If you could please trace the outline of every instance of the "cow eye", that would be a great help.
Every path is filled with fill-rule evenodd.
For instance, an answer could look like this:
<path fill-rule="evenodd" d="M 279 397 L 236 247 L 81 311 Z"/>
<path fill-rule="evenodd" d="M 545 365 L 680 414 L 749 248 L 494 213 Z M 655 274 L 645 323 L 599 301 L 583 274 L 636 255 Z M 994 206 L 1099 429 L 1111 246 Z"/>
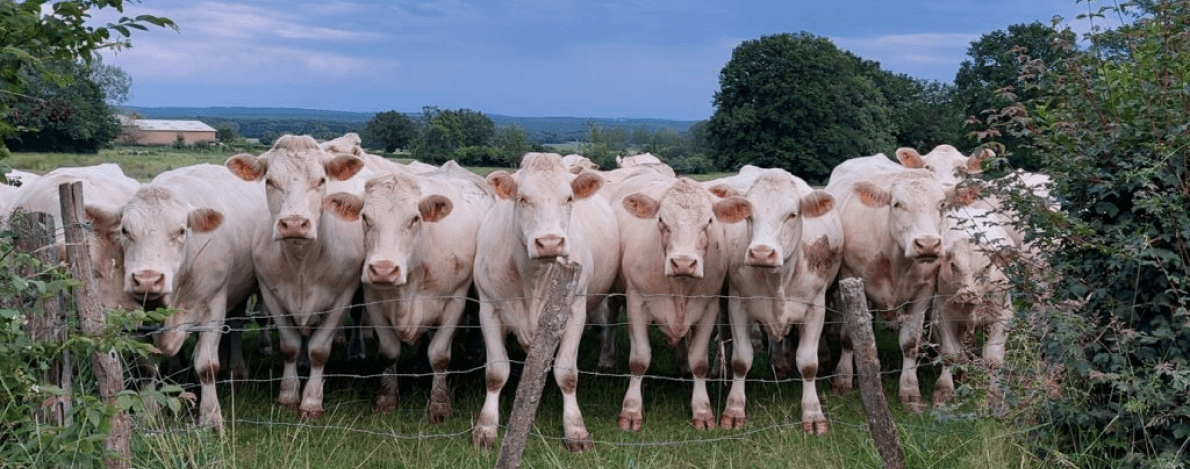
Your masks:
<path fill-rule="evenodd" d="M 787 217 L 786 220 L 789 221 L 795 220 L 798 216 L 799 215 L 795 212 L 791 212 Z"/>
<path fill-rule="evenodd" d="M 266 179 L 265 183 L 267 188 L 277 190 L 275 189 L 279 189 L 277 184 L 273 179 L 269 178 L 270 179 Z"/>
<path fill-rule="evenodd" d="M 415 226 L 417 224 L 422 221 L 422 217 L 419 215 L 411 218 L 409 225 L 411 227 Z"/>
<path fill-rule="evenodd" d="M 316 188 L 320 189 L 325 186 L 326 182 L 327 181 L 325 177 L 323 177 L 319 179 L 317 183 Z"/>
<path fill-rule="evenodd" d="M 365 230 L 370 230 L 372 227 L 372 223 L 369 217 L 361 214 L 361 221 L 363 226 Z"/>
<path fill-rule="evenodd" d="M 903 208 L 903 204 L 900 202 L 894 202 L 893 207 L 895 209 L 901 209 Z"/>
<path fill-rule="evenodd" d="M 175 239 L 184 237 L 186 233 L 186 229 L 184 228 L 179 228 L 174 232 L 173 236 Z"/>
<path fill-rule="evenodd" d="M 130 233 L 127 229 L 128 228 L 121 228 L 121 235 L 125 238 L 132 241 L 132 237 Z"/>

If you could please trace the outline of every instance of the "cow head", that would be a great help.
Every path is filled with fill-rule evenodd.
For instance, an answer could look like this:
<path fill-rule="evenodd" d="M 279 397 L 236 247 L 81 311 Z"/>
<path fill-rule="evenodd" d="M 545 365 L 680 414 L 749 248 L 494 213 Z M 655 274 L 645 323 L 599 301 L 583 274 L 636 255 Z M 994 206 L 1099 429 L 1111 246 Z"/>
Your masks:
<path fill-rule="evenodd" d="M 358 219 L 362 221 L 366 254 L 361 281 L 366 284 L 381 286 L 401 286 L 407 284 L 409 271 L 414 267 L 421 264 L 427 243 L 424 227 L 426 223 L 435 223 L 449 215 L 454 207 L 447 197 L 435 194 L 423 196 L 419 184 L 414 176 L 399 174 L 387 174 L 369 180 L 366 184 L 365 194 L 363 198 L 347 193 L 336 193 L 328 196 L 324 203 L 326 208 L 337 217 L 350 221 Z"/>
<path fill-rule="evenodd" d="M 934 173 L 938 181 L 947 187 L 955 185 L 968 177 L 981 174 L 983 162 L 995 156 L 994 152 L 989 149 L 982 149 L 969 156 L 964 155 L 951 145 L 942 144 L 936 147 L 926 155 L 921 155 L 913 148 L 903 147 L 896 150 L 896 158 L 904 167 L 918 169 L 926 169 Z"/>
<path fill-rule="evenodd" d="M 513 212 L 514 223 L 519 227 L 521 242 L 525 243 L 529 259 L 549 259 L 568 256 L 570 252 L 568 236 L 574 202 L 595 195 L 602 186 L 603 178 L 597 174 L 587 171 L 574 176 L 563 166 L 560 155 L 549 153 L 527 153 L 523 159 L 521 168 L 514 176 L 500 170 L 489 174 L 487 180 L 498 199 L 511 201 L 514 205 Z"/>
<path fill-rule="evenodd" d="M 922 170 L 906 170 L 896 177 L 887 189 L 868 181 L 856 184 L 853 189 L 862 203 L 870 207 L 887 209 L 887 234 L 905 258 L 920 262 L 934 262 L 944 255 L 942 237 L 947 225 L 943 213 L 947 206 L 947 194 L 931 172 Z"/>
<path fill-rule="evenodd" d="M 944 235 L 946 254 L 938 273 L 938 294 L 947 302 L 956 306 L 973 306 L 992 300 L 992 292 L 1003 292 L 1007 281 L 1003 268 L 1008 264 L 1018 251 L 1007 232 L 1004 220 L 991 210 L 976 208 L 958 208 L 948 212 L 947 217 L 950 221 L 950 227 Z"/>
<path fill-rule="evenodd" d="M 266 195 L 272 219 L 273 239 L 317 239 L 318 225 L 324 198 L 327 192 L 327 184 L 330 179 L 342 181 L 349 179 L 364 167 L 363 160 L 357 156 L 346 154 L 332 156 L 321 149 L 312 137 L 287 135 L 280 138 L 269 151 L 257 157 L 247 154 L 240 154 L 232 157 L 225 163 L 234 175 L 248 181 L 265 180 Z"/>
<path fill-rule="evenodd" d="M 99 204 L 88 204 L 85 208 L 85 215 L 92 228 L 88 235 L 93 268 L 99 290 L 101 301 L 106 308 L 118 308 L 134 310 L 144 305 L 128 294 L 123 287 L 123 281 L 125 274 L 125 255 L 121 240 L 120 232 L 119 207 Z M 60 259 L 66 259 L 65 252 L 60 252 Z"/>
<path fill-rule="evenodd" d="M 791 259 L 801 241 L 803 219 L 819 217 L 829 212 L 834 206 L 834 198 L 820 189 L 811 191 L 803 182 L 799 185 L 793 176 L 782 170 L 767 170 L 755 180 L 745 196 L 751 204 L 752 210 L 749 220 L 750 242 L 745 255 L 745 264 L 754 267 L 779 268 Z M 718 185 L 710 190 L 718 196 L 723 192 Z"/>
<path fill-rule="evenodd" d="M 734 195 L 718 200 L 707 190 L 688 178 L 681 178 L 666 189 L 659 201 L 643 193 L 632 193 L 622 200 L 623 207 L 630 215 L 643 219 L 657 219 L 664 260 L 664 271 L 667 276 L 682 276 L 700 278 L 704 276 L 704 260 L 711 234 L 710 230 L 719 228 L 713 222 L 735 223 L 745 220 L 752 212 L 752 204 L 746 199 Z"/>

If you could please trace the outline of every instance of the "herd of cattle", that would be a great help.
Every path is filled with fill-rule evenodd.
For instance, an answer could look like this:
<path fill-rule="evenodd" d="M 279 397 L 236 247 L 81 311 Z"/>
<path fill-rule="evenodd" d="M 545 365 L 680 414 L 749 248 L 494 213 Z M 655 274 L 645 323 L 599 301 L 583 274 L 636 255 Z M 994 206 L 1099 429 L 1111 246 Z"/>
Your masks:
<path fill-rule="evenodd" d="M 840 277 L 862 277 L 869 302 L 898 333 L 903 357 L 899 398 L 909 410 L 923 409 L 915 367 L 927 311 L 931 311 L 943 356 L 963 356 L 965 330 L 987 325 L 982 359 L 993 368 L 1003 360 L 1006 329 L 1011 313 L 1001 257 L 1028 251 L 999 201 L 960 181 L 979 173 L 986 150 L 969 157 L 944 144 L 924 156 L 912 149 L 898 149 L 895 162 L 882 154 L 848 160 L 833 170 L 828 186 L 818 190 L 784 170 L 746 166 L 733 176 L 701 183 L 675 175 L 670 167 L 648 154 L 620 159 L 618 169 L 602 171 L 582 156 L 530 152 L 515 172 L 496 171 L 483 178 L 456 165 L 401 164 L 364 152 L 356 134 L 321 143 L 308 136 L 283 136 L 265 153 L 232 155 L 224 165 L 197 165 L 168 171 L 143 184 L 128 177 L 115 165 L 57 169 L 43 176 L 12 172 L 20 187 L 3 186 L 0 203 L 5 215 L 22 212 L 58 213 L 57 185 L 81 180 L 92 230 L 90 248 L 105 307 L 135 309 L 151 303 L 177 308 L 153 339 L 161 354 L 176 355 L 190 331 L 198 333 L 193 364 L 201 385 L 200 413 L 203 424 L 223 429 L 214 379 L 220 368 L 218 348 L 228 311 L 258 293 L 278 332 L 285 366 L 277 403 L 312 419 L 323 414 L 323 375 L 335 334 L 359 289 L 381 354 L 394 365 L 383 378 L 373 411 L 390 412 L 397 404 L 395 366 L 402 345 L 430 334 L 428 358 L 433 370 L 429 417 L 437 424 L 453 413 L 446 378 L 453 338 L 474 285 L 486 353 L 486 399 L 473 426 L 472 443 L 487 449 L 497 439 L 499 395 L 511 372 L 504 339 L 511 333 L 526 347 L 532 342 L 552 276 L 562 259 L 581 265 L 553 370 L 562 392 L 565 446 L 576 452 L 593 446 L 576 401 L 578 344 L 586 324 L 616 325 L 625 305 L 630 341 L 630 379 L 618 421 L 624 430 L 640 430 L 643 422 L 642 380 L 651 360 L 648 326 L 656 325 L 671 345 L 686 344 L 688 365 L 693 375 L 692 419 L 696 428 L 737 428 L 746 424 L 745 385 L 754 354 L 749 328 L 760 326 L 777 350 L 790 347 L 789 332 L 797 325 L 795 360 L 802 382 L 802 427 L 808 433 L 823 434 L 830 428 L 817 394 L 818 349 L 827 315 L 827 289 Z M 725 293 L 731 334 L 733 379 L 725 409 L 717 421 L 707 393 L 708 347 Z M 832 385 L 839 391 L 851 390 L 852 362 L 847 334 L 841 335 L 844 350 Z M 955 383 L 946 364 L 933 393 L 935 405 L 953 398 Z M 1044 176 L 1017 174 L 1028 192 L 1044 195 Z M 307 354 L 310 370 L 303 388 L 297 369 L 299 354 Z"/>

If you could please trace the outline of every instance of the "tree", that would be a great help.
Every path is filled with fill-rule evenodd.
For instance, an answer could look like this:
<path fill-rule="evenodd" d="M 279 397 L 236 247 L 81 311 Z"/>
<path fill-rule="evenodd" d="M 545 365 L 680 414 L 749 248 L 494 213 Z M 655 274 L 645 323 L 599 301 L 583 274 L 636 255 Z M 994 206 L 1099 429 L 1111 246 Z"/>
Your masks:
<path fill-rule="evenodd" d="M 97 71 L 93 63 L 60 60 L 42 65 L 54 74 L 66 78 L 60 82 L 45 80 L 44 75 L 27 70 L 25 80 L 25 92 L 20 99 L 14 100 L 7 119 L 17 128 L 19 132 L 4 141 L 11 150 L 22 151 L 96 153 L 100 148 L 109 145 L 120 133 L 121 129 L 107 104 L 107 97 L 100 85 L 93 81 Z"/>
<path fill-rule="evenodd" d="M 1037 64 L 1052 64 L 1069 57 L 1076 51 L 1073 33 L 1068 30 L 1061 31 L 1036 22 L 1028 24 L 1018 24 L 984 35 L 978 40 L 971 43 L 967 53 L 969 59 L 962 62 L 955 78 L 955 93 L 975 131 L 983 131 L 1003 116 L 989 111 L 1002 109 L 1014 102 L 1027 103 L 1034 101 L 1046 92 L 1043 87 L 1026 85 L 1021 79 L 1020 72 L 1024 61 L 1033 61 Z M 1033 170 L 1038 169 L 1039 163 L 1023 145 L 1021 138 L 1011 134 L 999 139 L 1013 166 Z"/>
<path fill-rule="evenodd" d="M 441 110 L 434 106 L 424 106 L 423 111 L 423 130 L 413 145 L 413 157 L 428 162 L 442 162 L 457 157 L 458 149 L 472 147 L 468 152 L 474 155 L 484 155 L 480 158 L 487 158 L 494 154 L 491 150 L 473 148 L 489 146 L 495 131 L 495 126 L 491 119 L 480 112 L 467 109 L 451 110 Z"/>
<path fill-rule="evenodd" d="M 131 30 L 147 30 L 147 26 L 167 27 L 177 30 L 176 24 L 168 18 L 149 15 L 120 18 L 117 22 L 98 27 L 88 24 L 93 11 L 109 8 L 123 13 L 125 0 L 72 0 L 54 2 L 49 14 L 42 14 L 46 0 L 26 0 L 20 3 L 13 1 L 0 1 L 0 117 L 0 140 L 10 137 L 16 132 L 16 128 L 7 117 L 15 101 L 25 96 L 25 89 L 30 76 L 38 76 L 47 81 L 65 81 L 71 77 L 49 67 L 51 61 L 58 60 L 92 62 L 99 50 L 130 47 Z M 0 143 L 0 150 L 6 150 Z"/>
<path fill-rule="evenodd" d="M 408 148 L 417 135 L 417 123 L 407 115 L 393 110 L 375 114 L 365 125 L 367 140 L 366 145 L 370 146 L 374 145 L 383 148 L 385 152 L 391 153 L 403 148 Z"/>
<path fill-rule="evenodd" d="M 720 89 L 714 96 L 715 111 L 706 129 L 720 168 L 737 168 L 745 164 L 782 168 L 809 180 L 824 181 L 834 166 L 848 158 L 893 150 L 895 143 L 885 97 L 871 77 L 879 66 L 839 49 L 827 39 L 804 33 L 766 36 L 745 42 L 735 48 L 729 61 L 720 73 Z"/>
<path fill-rule="evenodd" d="M 216 130 L 216 139 L 223 144 L 230 144 L 240 137 L 234 126 L 228 122 L 223 122 L 215 126 Z"/>

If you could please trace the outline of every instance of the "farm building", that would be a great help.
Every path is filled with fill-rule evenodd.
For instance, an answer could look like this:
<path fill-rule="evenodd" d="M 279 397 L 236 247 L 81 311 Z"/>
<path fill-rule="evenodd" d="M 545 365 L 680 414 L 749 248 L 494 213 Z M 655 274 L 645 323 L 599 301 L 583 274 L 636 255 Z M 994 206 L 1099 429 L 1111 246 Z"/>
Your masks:
<path fill-rule="evenodd" d="M 145 119 L 132 119 L 121 117 L 122 134 L 119 138 L 120 143 L 135 145 L 172 145 L 180 141 L 184 144 L 191 145 L 202 142 L 217 143 L 216 130 L 203 122 L 195 120 L 167 120 Z"/>

